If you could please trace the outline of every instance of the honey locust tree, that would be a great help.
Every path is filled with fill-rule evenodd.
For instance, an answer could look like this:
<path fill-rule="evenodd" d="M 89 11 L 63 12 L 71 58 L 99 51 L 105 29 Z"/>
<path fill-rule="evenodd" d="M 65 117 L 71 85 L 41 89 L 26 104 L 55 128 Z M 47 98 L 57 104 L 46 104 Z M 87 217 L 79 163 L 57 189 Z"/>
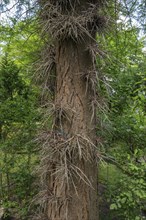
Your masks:
<path fill-rule="evenodd" d="M 43 88 L 44 99 L 42 101 L 44 112 L 46 109 L 45 117 L 44 130 L 38 139 L 42 148 L 42 159 L 40 173 L 42 173 L 42 188 L 40 196 L 42 207 L 41 213 L 33 219 L 45 219 L 60 220 L 67 219 L 72 220 L 87 219 L 91 220 L 98 219 L 97 194 L 98 177 L 97 175 L 98 145 L 96 135 L 96 126 L 100 131 L 98 120 L 96 120 L 96 109 L 99 104 L 99 89 L 97 85 L 97 79 L 99 76 L 97 72 L 95 59 L 97 54 L 100 56 L 103 54 L 100 50 L 96 42 L 96 34 L 99 33 L 106 22 L 106 14 L 109 2 L 110 6 L 109 11 L 113 3 L 107 0 L 37 0 L 39 6 L 33 8 L 40 8 L 40 26 L 42 27 L 45 43 L 45 49 L 42 53 L 42 62 L 40 66 L 40 82 L 44 81 Z M 142 26 L 145 21 L 145 4 L 144 0 L 139 0 L 133 1 L 125 0 L 120 2 L 123 7 L 123 15 L 129 15 L 131 24 L 131 13 L 134 13 L 133 17 L 137 16 Z M 19 11 L 23 13 L 25 2 L 28 10 L 31 3 L 36 1 L 18 0 L 16 3 L 18 7 L 17 18 L 20 17 Z M 115 14 L 117 13 L 118 6 L 116 2 L 120 1 L 115 1 Z M 3 0 L 6 5 L 10 0 Z M 26 16 L 31 15 L 34 13 L 26 13 Z M 118 54 L 116 47 L 115 54 Z"/>
<path fill-rule="evenodd" d="M 97 196 L 98 178 L 97 174 L 98 148 L 96 133 L 96 128 L 98 125 L 96 118 L 96 108 L 99 103 L 99 93 L 97 83 L 98 73 L 96 67 L 96 55 L 101 53 L 96 41 L 96 34 L 101 31 L 106 22 L 106 13 L 109 1 L 99 0 L 38 0 L 40 11 L 40 23 L 46 44 L 45 49 L 42 53 L 43 60 L 40 66 L 40 81 L 44 81 L 43 88 L 44 99 L 43 102 L 43 110 L 47 109 L 45 116 L 45 125 L 44 130 L 38 139 L 42 147 L 42 160 L 40 172 L 42 175 L 42 190 L 40 196 L 42 207 L 42 215 L 35 216 L 35 220 L 40 219 L 63 220 L 67 219 L 74 220 L 93 220 L 98 219 L 98 201 Z M 24 9 L 25 0 L 18 0 L 17 5 L 18 10 L 17 14 Z M 5 0 L 4 3 L 10 2 Z"/>
<path fill-rule="evenodd" d="M 45 116 L 45 128 L 39 138 L 40 143 L 42 147 L 42 156 L 40 172 L 41 174 L 42 190 L 40 194 L 40 202 L 42 205 L 42 215 L 39 213 L 35 219 L 68 220 L 95 220 L 99 219 L 98 214 L 98 200 L 97 196 L 98 180 L 97 162 L 98 160 L 98 146 L 96 134 L 96 126 L 98 126 L 96 118 L 96 109 L 98 101 L 97 79 L 98 75 L 96 67 L 96 56 L 99 52 L 99 48 L 96 41 L 96 34 L 101 31 L 106 22 L 106 13 L 107 1 L 95 0 L 39 0 L 40 12 L 40 25 L 42 28 L 42 32 L 45 37 L 45 49 L 42 53 L 42 62 L 39 67 L 40 73 L 40 81 L 44 81 L 43 88 L 44 99 L 43 102 L 43 110 L 47 109 Z M 52 120 L 52 125 L 50 126 L 50 120 Z"/>

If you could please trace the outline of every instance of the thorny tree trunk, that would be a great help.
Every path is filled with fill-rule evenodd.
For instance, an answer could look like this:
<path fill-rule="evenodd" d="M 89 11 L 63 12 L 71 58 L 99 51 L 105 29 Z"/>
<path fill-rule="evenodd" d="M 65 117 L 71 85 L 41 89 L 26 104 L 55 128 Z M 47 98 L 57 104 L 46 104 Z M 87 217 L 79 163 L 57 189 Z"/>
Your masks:
<path fill-rule="evenodd" d="M 54 110 L 55 118 L 53 128 L 49 135 L 45 141 L 44 156 L 43 162 L 47 161 L 44 167 L 47 167 L 45 179 L 47 198 L 45 208 L 45 212 L 48 220 L 98 220 L 98 210 L 97 187 L 98 183 L 97 168 L 96 129 L 95 131 L 96 123 L 95 102 L 96 96 L 96 85 L 95 80 L 96 76 L 92 78 L 96 74 L 95 65 L 95 58 L 89 48 L 95 44 L 95 38 L 96 28 L 102 25 L 102 20 L 96 14 L 100 7 L 101 1 L 97 0 L 92 1 L 86 0 L 72 0 L 57 1 L 51 0 L 45 5 L 45 1 L 41 1 L 46 11 L 42 16 L 45 21 L 44 29 L 50 33 L 55 40 L 55 53 L 56 73 L 56 81 Z M 95 11 L 93 4 L 88 14 L 89 3 L 95 4 Z M 57 9 L 62 6 L 62 8 Z"/>
<path fill-rule="evenodd" d="M 86 79 L 82 76 L 88 72 L 86 71 L 92 70 L 92 61 L 91 57 L 89 53 L 86 49 L 87 44 L 76 44 L 71 41 L 67 41 L 57 46 L 57 83 L 55 104 L 60 106 L 62 109 L 66 110 L 66 118 L 64 117 L 61 122 L 58 119 L 56 127 L 66 137 L 70 136 L 71 137 L 75 136 L 83 138 L 90 138 L 95 145 L 95 120 L 91 118 L 93 114 L 91 104 L 92 92 L 91 88 L 87 88 Z M 75 158 L 72 158 L 72 163 L 80 169 L 86 175 L 86 179 L 91 183 L 91 187 L 83 180 L 79 178 L 74 180 L 75 182 L 76 192 L 73 185 L 68 191 L 66 188 L 60 189 L 62 187 L 59 181 L 55 187 L 55 193 L 57 197 L 64 197 L 63 200 L 68 199 L 67 203 L 67 207 L 60 206 L 56 214 L 56 210 L 49 206 L 48 214 L 51 220 L 57 220 L 98 220 L 97 205 L 97 170 L 96 161 L 90 162 L 86 161 L 82 158 L 80 159 L 78 155 L 79 152 L 75 152 L 76 156 Z M 87 146 L 83 145 L 82 147 L 86 148 Z"/>

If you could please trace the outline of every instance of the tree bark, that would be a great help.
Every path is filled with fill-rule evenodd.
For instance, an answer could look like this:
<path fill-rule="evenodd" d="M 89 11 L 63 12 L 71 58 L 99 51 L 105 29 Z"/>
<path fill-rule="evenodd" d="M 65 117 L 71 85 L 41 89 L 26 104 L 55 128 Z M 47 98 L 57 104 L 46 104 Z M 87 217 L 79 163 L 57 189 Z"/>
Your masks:
<path fill-rule="evenodd" d="M 68 139 L 74 137 L 76 141 L 85 142 L 80 144 L 80 148 L 84 148 L 80 154 L 87 154 L 87 159 L 86 161 L 83 155 L 78 155 L 79 152 L 72 153 L 72 157 L 71 159 L 73 165 L 80 173 L 77 179 L 74 174 L 73 177 L 74 185 L 69 178 L 69 188 L 65 185 L 62 189 L 61 179 L 55 183 L 54 177 L 50 182 L 50 183 L 56 198 L 61 198 L 61 203 L 58 209 L 56 209 L 50 205 L 48 209 L 48 217 L 52 220 L 98 220 L 97 184 L 97 169 L 95 155 L 92 161 L 88 157 L 92 157 L 94 153 L 94 146 L 91 151 L 92 145 L 96 145 L 95 120 L 95 113 L 91 106 L 92 99 L 94 95 L 91 86 L 87 82 L 85 77 L 89 71 L 93 71 L 92 57 L 87 49 L 88 40 L 83 44 L 75 43 L 70 40 L 59 43 L 58 42 L 56 54 L 57 73 L 55 105 L 62 113 L 62 115 L 59 113 L 55 120 L 55 130 L 60 132 L 62 136 Z M 85 177 L 82 179 L 84 177 L 79 178 L 80 175 Z"/>
<path fill-rule="evenodd" d="M 46 212 L 48 220 L 98 220 L 99 218 L 97 193 L 98 183 L 98 175 L 96 155 L 96 112 L 94 103 L 95 99 L 96 84 L 92 83 L 91 75 L 95 73 L 95 66 L 94 59 L 89 49 L 91 45 L 95 43 L 95 30 L 87 30 L 83 39 L 72 39 L 72 35 L 61 40 L 57 39 L 55 40 L 56 54 L 55 60 L 56 66 L 56 85 L 55 92 L 54 115 L 53 131 L 49 140 L 48 147 L 50 152 L 48 170 L 46 181 L 48 196 Z M 74 10 L 72 16 L 78 16 L 88 9 L 90 3 L 94 1 L 82 0 L 80 1 L 74 1 Z M 83 27 L 81 31 L 84 31 L 84 28 L 91 28 L 91 24 L 89 21 L 89 26 Z M 50 22 L 52 23 L 56 18 L 56 13 Z M 68 10 L 65 14 L 65 20 L 68 15 Z"/>

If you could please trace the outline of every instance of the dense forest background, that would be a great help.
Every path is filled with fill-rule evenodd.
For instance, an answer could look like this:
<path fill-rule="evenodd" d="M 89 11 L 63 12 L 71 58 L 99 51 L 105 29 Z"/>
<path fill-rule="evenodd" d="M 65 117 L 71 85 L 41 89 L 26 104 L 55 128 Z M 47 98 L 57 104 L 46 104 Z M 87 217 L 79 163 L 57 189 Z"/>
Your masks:
<path fill-rule="evenodd" d="M 97 104 L 97 136 L 99 147 L 99 196 L 100 220 L 139 220 L 146 219 L 146 58 L 145 23 L 146 3 L 142 1 L 127 1 L 110 2 L 110 7 L 107 7 L 105 13 L 108 18 L 108 24 L 96 36 L 98 47 L 93 49 L 92 52 L 96 58 L 98 99 L 96 100 Z M 52 76 L 49 86 L 45 76 L 46 70 L 42 71 L 42 65 L 45 70 L 45 67 L 41 57 L 45 56 L 46 38 L 40 34 L 40 24 L 38 20 L 39 14 L 39 5 L 32 1 L 19 1 L 14 3 L 7 1 L 3 1 L 1 5 L 0 43 L 1 47 L 0 52 L 0 163 L 0 217 L 8 220 L 10 215 L 15 219 L 27 220 L 32 218 L 39 204 L 45 202 L 35 196 L 41 193 L 38 182 L 38 174 L 41 149 L 39 135 L 45 128 L 51 127 L 52 121 L 52 113 L 48 111 L 46 101 L 53 96 L 54 80 Z M 52 65 L 52 61 L 47 65 Z M 106 21 L 102 19 L 101 23 Z"/>

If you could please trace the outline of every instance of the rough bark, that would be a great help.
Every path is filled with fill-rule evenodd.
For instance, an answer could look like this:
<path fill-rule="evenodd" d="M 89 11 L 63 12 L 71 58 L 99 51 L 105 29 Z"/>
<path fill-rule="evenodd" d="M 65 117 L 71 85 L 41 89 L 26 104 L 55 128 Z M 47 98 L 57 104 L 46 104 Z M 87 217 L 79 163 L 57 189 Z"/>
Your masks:
<path fill-rule="evenodd" d="M 83 39 L 73 39 L 73 36 L 69 37 L 61 40 L 59 35 L 59 39 L 56 39 L 55 43 L 56 51 L 56 77 L 55 100 L 55 119 L 52 134 L 54 135 L 52 139 L 49 143 L 50 146 L 53 143 L 52 147 L 48 146 L 52 155 L 48 165 L 49 169 L 46 180 L 48 196 L 46 212 L 48 220 L 98 220 L 98 210 L 97 187 L 98 183 L 96 153 L 96 116 L 94 103 L 96 86 L 92 84 L 92 79 L 90 79 L 90 74 L 95 72 L 94 58 L 92 56 L 89 49 L 95 42 L 95 29 L 92 31 L 92 22 L 89 22 L 81 31 L 85 28 L 90 28 L 83 35 Z M 90 1 L 84 0 L 79 1 L 74 1 L 74 10 L 72 16 L 78 16 L 88 9 Z M 69 16 L 68 11 L 67 11 L 65 16 Z M 53 23 L 55 18 L 57 17 L 53 17 Z"/>
<path fill-rule="evenodd" d="M 87 82 L 85 77 L 88 73 L 88 71 L 93 71 L 93 67 L 92 58 L 87 48 L 87 42 L 81 44 L 77 44 L 69 40 L 57 45 L 56 57 L 57 69 L 57 78 L 56 93 L 55 104 L 62 112 L 65 111 L 67 115 L 63 115 L 57 118 L 55 124 L 55 130 L 60 132 L 62 134 L 67 138 L 75 136 L 86 138 L 92 142 L 91 144 L 96 144 L 95 123 L 95 118 L 93 110 L 91 106 L 91 102 L 94 94 L 90 84 L 87 85 Z M 57 210 L 49 205 L 48 214 L 49 219 L 54 220 L 98 220 L 97 185 L 97 171 L 96 160 L 89 161 L 85 161 L 84 157 L 79 158 L 78 152 L 76 152 L 76 157 L 74 154 L 72 157 L 72 163 L 82 171 L 86 177 L 91 183 L 90 187 L 85 181 L 81 179 L 73 176 L 76 189 L 76 191 L 69 178 L 69 184 L 70 188 L 66 187 L 66 185 L 62 186 L 61 180 L 56 182 L 54 186 L 53 184 L 55 182 L 53 178 L 51 185 L 54 189 L 53 188 L 53 192 L 57 198 L 60 197 L 62 202 Z M 90 152 L 90 148 L 90 143 L 85 143 L 80 147 L 86 148 L 87 153 L 91 154 L 95 152 Z"/>

